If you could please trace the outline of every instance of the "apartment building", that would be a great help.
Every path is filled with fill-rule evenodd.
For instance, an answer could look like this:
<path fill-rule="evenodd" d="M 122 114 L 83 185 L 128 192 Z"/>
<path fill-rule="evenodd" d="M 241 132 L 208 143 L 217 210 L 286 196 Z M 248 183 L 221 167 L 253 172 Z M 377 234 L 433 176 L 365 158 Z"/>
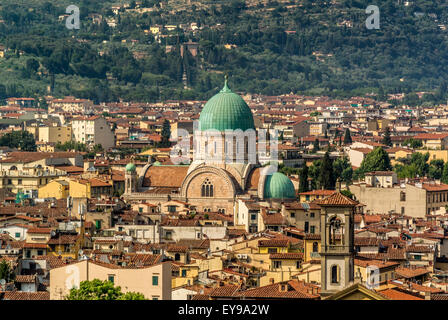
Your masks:
<path fill-rule="evenodd" d="M 38 127 L 38 137 L 39 141 L 45 142 L 48 143 L 58 143 L 63 144 L 72 140 L 72 127 L 70 126 L 46 126 L 42 127 Z"/>
<path fill-rule="evenodd" d="M 72 120 L 72 124 L 73 136 L 76 142 L 83 143 L 90 146 L 98 145 L 99 144 L 106 150 L 115 146 L 115 137 L 107 121 L 103 117 L 99 116 L 93 116 L 91 117 L 84 117 L 76 118 Z"/>
<path fill-rule="evenodd" d="M 66 295 L 68 295 L 71 288 L 75 287 L 79 288 L 80 282 L 98 279 L 103 281 L 108 280 L 121 287 L 123 292 L 135 292 L 142 293 L 146 299 L 155 300 L 171 300 L 171 262 L 165 262 L 147 267 L 135 268 L 128 268 L 110 264 L 86 260 L 81 261 L 50 270 L 50 286 L 49 288 L 51 300 L 63 300 Z"/>

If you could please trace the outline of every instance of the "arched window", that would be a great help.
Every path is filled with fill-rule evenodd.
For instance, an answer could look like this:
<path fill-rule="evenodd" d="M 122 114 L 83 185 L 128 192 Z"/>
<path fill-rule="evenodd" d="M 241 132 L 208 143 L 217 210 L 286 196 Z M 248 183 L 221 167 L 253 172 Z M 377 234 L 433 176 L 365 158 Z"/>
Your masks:
<path fill-rule="evenodd" d="M 10 167 L 10 170 L 17 170 L 17 167 L 13 165 L 13 166 Z"/>
<path fill-rule="evenodd" d="M 329 244 L 332 245 L 336 245 L 337 243 L 337 237 L 340 237 L 340 243 L 342 243 L 342 239 L 341 222 L 340 218 L 334 217 L 330 220 L 329 233 Z"/>
<path fill-rule="evenodd" d="M 339 282 L 339 267 L 337 265 L 333 265 L 331 268 L 331 283 L 334 284 L 338 284 Z"/>
<path fill-rule="evenodd" d="M 180 261 L 180 254 L 178 253 L 176 253 L 174 258 L 176 262 L 177 261 Z"/>
<path fill-rule="evenodd" d="M 318 252 L 318 243 L 317 242 L 313 242 L 313 253 Z"/>
<path fill-rule="evenodd" d="M 202 185 L 201 190 L 201 196 L 204 197 L 213 197 L 214 193 L 214 187 L 211 183 L 209 179 L 206 179 Z"/>

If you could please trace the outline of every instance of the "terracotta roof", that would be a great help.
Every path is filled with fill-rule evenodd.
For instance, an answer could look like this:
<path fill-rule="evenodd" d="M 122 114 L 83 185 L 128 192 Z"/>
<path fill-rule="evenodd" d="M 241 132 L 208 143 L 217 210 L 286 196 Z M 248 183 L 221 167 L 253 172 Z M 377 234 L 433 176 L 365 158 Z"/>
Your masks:
<path fill-rule="evenodd" d="M 35 283 L 36 281 L 36 275 L 16 275 L 15 282 L 22 283 Z"/>
<path fill-rule="evenodd" d="M 341 193 L 339 192 L 335 192 L 335 193 L 328 197 L 318 202 L 319 206 L 350 206 L 352 207 L 358 205 L 359 203 L 345 196 Z"/>
<path fill-rule="evenodd" d="M 289 240 L 280 240 L 274 239 L 272 240 L 259 240 L 258 243 L 258 247 L 288 247 L 288 246 L 290 242 Z"/>
<path fill-rule="evenodd" d="M 28 228 L 28 233 L 47 234 L 50 234 L 52 230 L 51 228 L 30 228 L 29 230 Z"/>
<path fill-rule="evenodd" d="M 377 292 L 380 294 L 392 300 L 424 300 L 424 298 L 420 297 L 417 296 L 410 293 L 407 293 L 395 288 L 390 288 L 392 289 L 387 289 L 379 291 Z"/>
<path fill-rule="evenodd" d="M 10 292 L 4 292 L 3 299 L 4 300 L 50 300 L 50 293 L 45 291 L 33 292 L 12 291 L 8 291 Z"/>
<path fill-rule="evenodd" d="M 168 252 L 172 252 L 185 253 L 188 251 L 188 248 L 185 246 L 172 245 L 168 246 L 168 247 L 166 251 Z"/>
<path fill-rule="evenodd" d="M 25 243 L 23 247 L 26 248 L 32 248 L 45 249 L 47 248 L 47 244 L 43 243 Z"/>
<path fill-rule="evenodd" d="M 92 178 L 88 180 L 90 183 L 91 187 L 112 187 L 112 185 L 106 182 L 99 179 L 93 178 Z"/>
<path fill-rule="evenodd" d="M 283 225 L 287 224 L 286 218 L 279 212 L 273 213 L 266 213 L 265 210 L 262 210 L 262 214 L 263 220 L 265 225 Z"/>
<path fill-rule="evenodd" d="M 261 168 L 255 168 L 254 171 L 253 169 L 249 175 L 247 188 L 250 190 L 257 190 L 258 188 L 259 179 L 260 179 Z"/>
<path fill-rule="evenodd" d="M 431 300 L 448 300 L 448 294 L 444 293 L 442 294 L 432 294 L 431 296 Z"/>
<path fill-rule="evenodd" d="M 210 296 L 213 297 L 232 297 L 238 291 L 239 287 L 240 286 L 229 284 L 231 285 L 226 285 L 220 286 L 216 288 L 211 291 Z"/>
<path fill-rule="evenodd" d="M 206 249 L 210 248 L 210 240 L 208 239 L 180 239 L 176 244 L 180 246 L 184 246 L 193 249 Z"/>
<path fill-rule="evenodd" d="M 395 173 L 392 171 L 373 171 L 365 173 L 366 176 L 391 176 Z"/>
<path fill-rule="evenodd" d="M 393 266 L 398 266 L 399 264 L 399 262 L 388 261 L 376 260 L 368 260 L 354 259 L 354 264 L 365 268 L 369 266 L 375 266 L 379 268 L 385 268 Z"/>
<path fill-rule="evenodd" d="M 50 239 L 48 242 L 48 244 L 73 244 L 77 241 L 80 236 L 81 235 L 59 235 L 58 237 Z"/>
<path fill-rule="evenodd" d="M 434 252 L 434 248 L 433 250 L 430 246 L 424 245 L 411 245 L 405 248 L 407 252 L 423 253 L 427 253 Z"/>
<path fill-rule="evenodd" d="M 299 195 L 316 195 L 329 196 L 335 193 L 337 191 L 333 190 L 313 190 L 311 191 L 299 193 Z"/>
<path fill-rule="evenodd" d="M 302 260 L 303 258 L 303 253 L 273 253 L 272 255 L 271 253 L 269 257 L 271 260 L 276 259 L 285 260 L 283 259 L 292 260 Z"/>
<path fill-rule="evenodd" d="M 421 187 L 427 191 L 448 191 L 448 184 L 442 184 L 444 183 L 436 184 L 423 183 Z"/>
<path fill-rule="evenodd" d="M 236 294 L 238 296 L 246 298 L 258 298 L 273 299 L 277 298 L 282 299 L 319 299 L 319 287 L 315 285 L 307 283 L 297 280 L 291 280 L 289 281 L 281 282 L 247 290 Z"/>
<path fill-rule="evenodd" d="M 162 262 L 162 255 L 146 254 L 128 253 L 130 254 L 125 254 L 124 258 L 125 260 L 129 260 L 128 267 L 135 266 L 137 267 L 142 266 L 149 266 Z"/>
<path fill-rule="evenodd" d="M 185 177 L 186 177 L 189 167 L 190 166 L 151 166 L 147 170 L 143 179 L 143 187 L 173 187 L 180 188 Z M 166 178 L 169 177 L 169 179 Z"/>
<path fill-rule="evenodd" d="M 414 139 L 423 140 L 436 140 L 443 139 L 447 137 L 448 137 L 448 133 L 422 133 L 420 134 L 416 135 L 412 138 Z"/>
<path fill-rule="evenodd" d="M 396 272 L 397 276 L 407 278 L 411 278 L 419 276 L 430 273 L 430 271 L 423 267 L 415 268 L 411 268 L 401 267 L 395 269 L 395 274 Z"/>
<path fill-rule="evenodd" d="M 15 152 L 10 152 L 7 158 L 0 160 L 0 163 L 27 163 L 36 161 L 44 159 L 55 158 L 53 159 L 64 158 L 73 158 L 80 153 L 68 152 L 54 152 L 50 153 L 44 152 L 27 152 L 17 151 Z"/>

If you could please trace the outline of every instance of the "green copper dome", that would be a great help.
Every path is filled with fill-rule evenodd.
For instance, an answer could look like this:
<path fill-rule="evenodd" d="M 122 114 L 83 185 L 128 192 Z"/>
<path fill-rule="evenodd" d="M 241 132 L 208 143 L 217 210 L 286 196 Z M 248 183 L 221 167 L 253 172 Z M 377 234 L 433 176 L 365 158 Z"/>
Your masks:
<path fill-rule="evenodd" d="M 136 169 L 136 167 L 134 163 L 128 163 L 125 168 L 127 172 L 134 172 Z"/>
<path fill-rule="evenodd" d="M 296 198 L 296 195 L 293 183 L 291 181 L 287 176 L 279 172 L 274 173 L 274 174 L 266 176 L 264 187 L 264 198 L 269 199 L 292 199 Z"/>
<path fill-rule="evenodd" d="M 223 89 L 206 103 L 200 115 L 200 129 L 202 130 L 215 129 L 220 131 L 240 129 L 244 131 L 248 129 L 255 129 L 252 112 L 244 100 L 238 95 L 232 92 L 227 85 L 227 76 Z"/>

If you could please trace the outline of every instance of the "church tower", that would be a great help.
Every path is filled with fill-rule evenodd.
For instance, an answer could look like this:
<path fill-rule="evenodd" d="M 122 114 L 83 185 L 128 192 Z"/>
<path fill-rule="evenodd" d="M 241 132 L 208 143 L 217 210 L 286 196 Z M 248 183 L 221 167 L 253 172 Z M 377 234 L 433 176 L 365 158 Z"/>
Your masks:
<path fill-rule="evenodd" d="M 354 208 L 359 203 L 345 196 L 339 192 L 335 192 L 333 195 L 319 202 L 321 209 L 321 291 L 322 298 L 342 290 L 353 283 L 354 279 Z"/>
<path fill-rule="evenodd" d="M 134 163 L 129 163 L 126 165 L 125 172 L 125 193 L 128 194 L 132 193 L 137 191 L 137 178 L 136 167 Z"/>

